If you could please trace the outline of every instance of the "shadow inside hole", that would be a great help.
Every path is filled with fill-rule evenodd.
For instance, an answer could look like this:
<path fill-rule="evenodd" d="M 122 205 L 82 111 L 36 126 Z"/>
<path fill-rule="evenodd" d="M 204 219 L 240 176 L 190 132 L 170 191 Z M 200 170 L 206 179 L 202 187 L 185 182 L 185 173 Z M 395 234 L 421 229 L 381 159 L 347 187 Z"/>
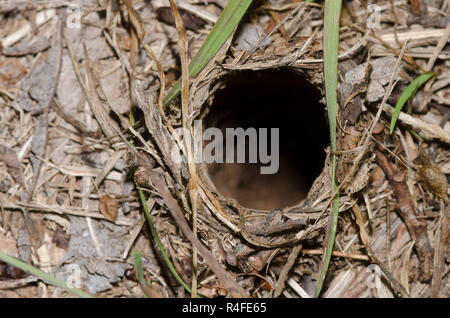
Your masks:
<path fill-rule="evenodd" d="M 216 127 L 222 130 L 224 137 L 226 128 L 260 128 L 279 128 L 279 170 L 273 174 L 261 174 L 260 167 L 270 165 L 261 163 L 258 156 L 258 163 L 225 163 L 208 163 L 208 172 L 217 189 L 226 197 L 233 197 L 246 207 L 256 209 L 269 210 L 291 206 L 301 201 L 306 195 L 310 187 L 322 170 L 325 158 L 325 149 L 329 141 L 327 124 L 324 105 L 319 102 L 322 94 L 300 74 L 287 69 L 280 70 L 244 71 L 235 73 L 224 79 L 225 87 L 216 92 L 209 114 L 205 117 L 204 128 Z M 248 162 L 248 136 L 245 143 Z M 270 154 L 271 145 L 268 145 L 269 157 L 277 154 Z"/>

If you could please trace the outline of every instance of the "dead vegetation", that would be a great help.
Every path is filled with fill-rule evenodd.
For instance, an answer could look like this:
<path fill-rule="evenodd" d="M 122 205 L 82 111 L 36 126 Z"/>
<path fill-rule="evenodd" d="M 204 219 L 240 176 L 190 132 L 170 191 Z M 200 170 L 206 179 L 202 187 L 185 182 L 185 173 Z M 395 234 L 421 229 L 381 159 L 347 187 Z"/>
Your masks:
<path fill-rule="evenodd" d="M 190 297 L 171 274 L 147 225 L 137 190 L 142 188 L 158 235 L 177 272 L 193 291 L 209 297 L 310 297 L 314 294 L 331 199 L 330 150 L 324 145 L 319 152 L 311 148 L 325 127 L 315 123 L 302 131 L 311 115 L 310 107 L 321 107 L 325 119 L 324 100 L 315 102 L 308 91 L 311 84 L 323 95 L 322 2 L 286 1 L 255 1 L 231 39 L 195 79 L 186 78 L 186 68 L 227 3 L 221 0 L 205 2 L 180 0 L 176 4 L 180 13 L 174 17 L 168 1 L 80 0 L 75 6 L 65 2 L 0 2 L 0 239 L 1 250 L 95 295 L 110 297 Z M 338 165 L 337 176 L 341 190 L 339 222 L 335 248 L 322 297 L 449 297 L 449 206 L 448 189 L 450 128 L 449 117 L 450 93 L 449 1 L 432 0 L 362 1 L 345 1 L 341 19 L 339 67 Z M 258 106 L 266 113 L 277 112 L 279 128 L 298 126 L 283 137 L 295 141 L 290 160 L 302 163 L 305 172 L 316 162 L 321 166 L 313 182 L 302 185 L 303 191 L 292 189 L 292 179 L 256 180 L 243 165 L 223 172 L 217 180 L 208 164 L 179 164 L 173 159 L 172 149 L 183 142 L 171 136 L 178 126 L 194 132 L 194 118 L 210 122 L 219 95 L 231 84 L 230 76 L 244 73 L 249 83 L 262 76 L 267 87 L 251 93 L 264 95 L 246 116 L 258 115 Z M 0 261 L 0 297 L 68 297 L 67 293 Z M 413 113 L 402 112 L 393 135 L 388 132 L 393 107 L 408 83 L 427 70 L 438 74 L 418 92 L 411 104 Z M 293 95 L 295 88 L 271 82 L 267 75 L 281 70 L 299 75 L 306 84 Z M 134 273 L 132 251 L 141 251 L 146 276 L 153 284 L 141 290 Z M 163 107 L 163 96 L 182 74 L 184 83 L 181 99 Z M 250 106 L 243 93 L 235 97 L 243 101 L 230 115 L 224 111 L 211 120 L 238 123 L 240 108 Z M 281 188 L 291 202 L 273 209 L 263 207 L 287 201 L 270 197 L 274 186 Z M 220 190 L 225 188 L 235 193 L 243 190 L 246 205 Z M 255 124 L 267 124 L 264 118 Z"/>

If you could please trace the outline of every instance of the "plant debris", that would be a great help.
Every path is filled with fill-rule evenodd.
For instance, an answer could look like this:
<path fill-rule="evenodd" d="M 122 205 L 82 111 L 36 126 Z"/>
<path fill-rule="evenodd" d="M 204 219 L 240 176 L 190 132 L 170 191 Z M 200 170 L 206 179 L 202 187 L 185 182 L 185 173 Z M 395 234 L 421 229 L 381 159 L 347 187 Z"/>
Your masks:
<path fill-rule="evenodd" d="M 339 215 L 334 249 L 321 297 L 449 297 L 450 240 L 449 219 L 450 130 L 449 1 L 376 1 L 373 8 L 354 0 L 345 1 L 340 22 L 337 141 L 336 152 L 320 142 L 318 114 L 326 122 L 323 65 L 323 3 L 298 0 L 252 2 L 242 21 L 204 69 L 189 78 L 186 70 L 225 7 L 226 2 L 121 0 L 107 1 L 81 0 L 58 6 L 48 2 L 0 4 L 0 250 L 46 272 L 75 287 L 103 297 L 186 297 L 200 295 L 211 297 L 314 297 L 332 196 L 332 156 L 337 156 L 336 176 L 340 184 Z M 279 164 L 303 163 L 293 174 L 317 170 L 317 175 L 294 191 L 289 172 L 273 182 L 263 182 L 243 166 L 179 161 L 175 153 L 194 157 L 199 120 L 207 128 L 227 129 L 233 118 L 268 126 L 276 121 L 288 158 Z M 0 297 L 70 297 L 64 290 L 33 277 L 7 263 L 0 263 Z M 395 105 L 408 84 L 422 73 L 437 74 L 423 85 L 399 116 L 391 135 L 389 129 Z M 164 98 L 181 77 L 182 97 L 165 104 Z M 137 276 L 133 258 L 135 252 L 142 254 L 141 281 Z M 288 84 L 293 73 L 303 84 Z M 143 201 L 148 205 L 149 215 L 143 215 Z M 145 224 L 149 216 L 153 225 L 150 232 Z M 292 201 L 281 207 L 284 198 L 282 192 Z M 233 198 L 225 189 L 240 192 Z"/>

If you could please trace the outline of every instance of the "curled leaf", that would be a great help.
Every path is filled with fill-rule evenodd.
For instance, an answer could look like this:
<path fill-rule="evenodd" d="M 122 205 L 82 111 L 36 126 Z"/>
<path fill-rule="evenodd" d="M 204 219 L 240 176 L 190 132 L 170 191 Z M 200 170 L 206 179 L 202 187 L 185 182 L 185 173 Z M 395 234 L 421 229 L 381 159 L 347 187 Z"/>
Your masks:
<path fill-rule="evenodd" d="M 114 223 L 117 219 L 118 211 L 118 205 L 116 200 L 112 197 L 108 195 L 102 195 L 104 196 L 100 197 L 99 204 L 99 208 L 100 212 L 104 215 L 106 219 Z"/>

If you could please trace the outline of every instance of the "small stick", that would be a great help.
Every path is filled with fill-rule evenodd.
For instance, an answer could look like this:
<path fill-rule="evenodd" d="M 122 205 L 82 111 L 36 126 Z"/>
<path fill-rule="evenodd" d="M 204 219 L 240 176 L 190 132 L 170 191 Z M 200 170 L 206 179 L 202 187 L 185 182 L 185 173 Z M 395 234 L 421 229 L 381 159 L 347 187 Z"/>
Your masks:
<path fill-rule="evenodd" d="M 428 61 L 428 62 L 425 68 L 426 71 L 429 72 L 431 71 L 436 60 L 438 56 L 446 44 L 450 35 L 450 22 L 448 25 L 435 48 L 432 55 Z"/>
<path fill-rule="evenodd" d="M 447 206 L 447 209 L 445 209 L 445 205 L 441 199 L 441 212 L 439 226 L 435 239 L 435 249 L 433 275 L 432 279 L 430 297 L 435 298 L 439 297 L 439 293 L 442 277 L 444 266 L 445 252 L 445 248 L 447 240 L 448 232 L 448 220 L 450 212 L 450 206 Z"/>
<path fill-rule="evenodd" d="M 409 193 L 405 179 L 405 174 L 401 172 L 395 172 L 392 164 L 388 159 L 378 148 L 375 152 L 377 162 L 384 172 L 394 191 L 397 202 L 397 211 L 405 223 L 412 238 L 415 242 L 415 246 L 419 259 L 419 265 L 421 270 L 420 281 L 429 281 L 431 278 L 432 265 L 431 267 L 432 249 L 428 240 L 427 233 L 426 223 L 419 221 L 416 216 L 416 212 Z"/>
<path fill-rule="evenodd" d="M 361 239 L 363 242 L 369 255 L 385 274 L 392 288 L 400 295 L 409 299 L 409 295 L 405 288 L 396 280 L 390 271 L 386 269 L 379 259 L 378 259 L 373 251 L 370 246 L 370 240 L 368 235 L 365 229 L 361 211 L 360 211 L 359 207 L 355 204 L 352 208 L 356 218 L 357 224 L 359 228 L 360 232 L 359 232 Z"/>
<path fill-rule="evenodd" d="M 295 261 L 298 256 L 299 253 L 302 249 L 302 244 L 298 244 L 292 249 L 290 254 L 286 263 L 283 267 L 276 285 L 276 291 L 275 289 L 274 297 L 279 297 L 281 294 L 285 286 L 285 282 L 287 278 L 287 276 Z"/>
<path fill-rule="evenodd" d="M 370 259 L 368 256 L 364 255 L 345 253 L 346 252 L 332 251 L 332 256 L 345 258 L 350 259 L 352 259 L 362 261 L 369 261 Z M 303 254 L 314 255 L 323 255 L 323 249 L 309 249 L 305 250 L 301 250 Z"/>

